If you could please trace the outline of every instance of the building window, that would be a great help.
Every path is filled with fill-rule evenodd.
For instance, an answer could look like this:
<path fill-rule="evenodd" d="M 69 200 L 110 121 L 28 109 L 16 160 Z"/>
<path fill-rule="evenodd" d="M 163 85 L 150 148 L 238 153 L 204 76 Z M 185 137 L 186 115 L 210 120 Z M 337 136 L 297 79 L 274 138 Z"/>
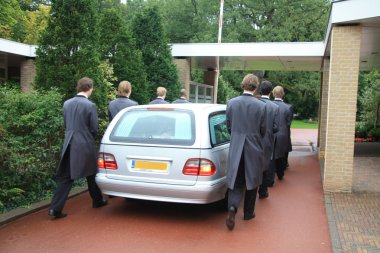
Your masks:
<path fill-rule="evenodd" d="M 213 86 L 199 83 L 194 82 L 190 82 L 190 92 L 189 101 L 195 103 L 212 103 L 213 90 Z"/>

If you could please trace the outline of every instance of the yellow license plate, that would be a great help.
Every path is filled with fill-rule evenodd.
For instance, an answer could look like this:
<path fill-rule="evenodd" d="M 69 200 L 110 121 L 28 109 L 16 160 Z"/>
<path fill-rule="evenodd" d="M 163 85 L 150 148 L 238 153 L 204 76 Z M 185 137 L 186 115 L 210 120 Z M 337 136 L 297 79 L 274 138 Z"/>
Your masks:
<path fill-rule="evenodd" d="M 133 160 L 132 163 L 132 167 L 133 169 L 142 170 L 150 170 L 159 171 L 163 171 L 163 172 L 168 170 L 168 163 L 164 162 L 145 161 L 137 160 Z"/>

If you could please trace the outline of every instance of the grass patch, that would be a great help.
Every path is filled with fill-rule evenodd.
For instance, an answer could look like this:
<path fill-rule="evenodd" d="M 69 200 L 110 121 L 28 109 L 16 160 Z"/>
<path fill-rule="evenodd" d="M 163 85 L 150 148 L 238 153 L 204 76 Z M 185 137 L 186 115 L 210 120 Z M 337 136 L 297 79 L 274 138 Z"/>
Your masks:
<path fill-rule="evenodd" d="M 293 120 L 291 126 L 291 128 L 296 129 L 318 129 L 318 123 L 313 121 L 312 122 L 305 120 Z"/>

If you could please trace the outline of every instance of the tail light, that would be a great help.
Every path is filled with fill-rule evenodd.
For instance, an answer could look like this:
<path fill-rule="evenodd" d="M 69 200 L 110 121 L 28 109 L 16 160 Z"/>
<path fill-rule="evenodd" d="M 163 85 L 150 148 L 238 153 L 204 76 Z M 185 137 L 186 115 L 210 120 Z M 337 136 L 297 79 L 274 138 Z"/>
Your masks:
<path fill-rule="evenodd" d="M 183 169 L 183 174 L 185 175 L 210 176 L 214 175 L 216 171 L 216 167 L 214 163 L 211 161 L 207 159 L 192 158 L 187 160 L 185 165 Z"/>
<path fill-rule="evenodd" d="M 101 169 L 110 169 L 115 170 L 118 168 L 115 157 L 111 154 L 110 153 L 106 153 L 100 152 L 98 155 L 98 168 Z"/>

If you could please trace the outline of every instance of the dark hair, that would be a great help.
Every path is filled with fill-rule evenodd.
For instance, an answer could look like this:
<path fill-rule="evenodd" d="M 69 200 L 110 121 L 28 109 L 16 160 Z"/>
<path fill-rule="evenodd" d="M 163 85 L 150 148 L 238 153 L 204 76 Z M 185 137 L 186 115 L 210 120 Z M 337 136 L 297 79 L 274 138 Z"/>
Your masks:
<path fill-rule="evenodd" d="M 93 80 L 87 77 L 84 77 L 79 80 L 78 80 L 76 88 L 77 92 L 86 92 L 92 88 L 93 88 Z"/>
<path fill-rule="evenodd" d="M 257 88 L 259 84 L 259 80 L 258 77 L 252 74 L 247 74 L 244 78 L 240 86 L 241 86 L 242 89 L 249 91 L 253 91 Z"/>
<path fill-rule="evenodd" d="M 260 86 L 260 90 L 262 95 L 269 95 L 271 93 L 272 89 L 272 83 L 269 81 L 266 80 L 262 82 Z"/>

